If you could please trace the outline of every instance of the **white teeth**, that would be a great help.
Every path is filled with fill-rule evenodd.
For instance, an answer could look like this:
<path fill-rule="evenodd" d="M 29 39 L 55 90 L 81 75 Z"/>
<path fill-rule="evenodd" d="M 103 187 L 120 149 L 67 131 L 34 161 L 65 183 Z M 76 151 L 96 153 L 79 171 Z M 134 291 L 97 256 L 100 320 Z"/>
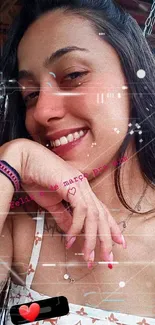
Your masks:
<path fill-rule="evenodd" d="M 82 130 L 78 131 L 80 132 L 74 132 L 73 134 L 69 134 L 66 136 L 64 136 L 59 139 L 52 141 L 50 141 L 51 146 L 54 147 L 59 147 L 57 146 L 68 144 L 66 143 L 72 142 L 78 139 L 84 135 L 86 133 Z"/>
<path fill-rule="evenodd" d="M 79 132 L 80 136 L 83 136 L 84 135 L 84 131 L 82 130 Z"/>
<path fill-rule="evenodd" d="M 74 139 L 73 134 L 69 134 L 67 137 L 68 142 L 72 142 Z"/>
<path fill-rule="evenodd" d="M 67 144 L 68 142 L 67 138 L 64 136 L 60 138 L 60 141 L 61 145 Z"/>
<path fill-rule="evenodd" d="M 54 143 L 56 147 L 60 146 L 61 145 L 60 140 L 55 140 Z"/>
<path fill-rule="evenodd" d="M 74 136 L 74 139 L 79 139 L 80 138 L 80 134 L 77 132 L 75 132 L 73 136 Z"/>

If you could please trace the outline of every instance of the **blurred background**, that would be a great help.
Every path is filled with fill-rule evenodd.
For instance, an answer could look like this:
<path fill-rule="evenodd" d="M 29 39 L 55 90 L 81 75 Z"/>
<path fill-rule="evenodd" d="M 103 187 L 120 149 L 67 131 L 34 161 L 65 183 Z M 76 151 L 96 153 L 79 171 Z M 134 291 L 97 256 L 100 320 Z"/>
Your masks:
<path fill-rule="evenodd" d="M 7 36 L 8 29 L 13 19 L 19 11 L 20 9 L 20 1 L 22 0 L 1 0 L 0 9 L 0 42 L 1 48 Z M 151 7 L 153 3 L 153 0 L 142 0 L 144 1 L 136 0 L 114 0 L 118 3 L 134 17 L 137 21 L 142 29 L 144 29 L 145 22 L 147 18 L 149 15 Z M 152 35 L 147 37 L 149 43 L 153 48 L 155 52 L 155 24 L 154 26 L 152 34 Z"/>

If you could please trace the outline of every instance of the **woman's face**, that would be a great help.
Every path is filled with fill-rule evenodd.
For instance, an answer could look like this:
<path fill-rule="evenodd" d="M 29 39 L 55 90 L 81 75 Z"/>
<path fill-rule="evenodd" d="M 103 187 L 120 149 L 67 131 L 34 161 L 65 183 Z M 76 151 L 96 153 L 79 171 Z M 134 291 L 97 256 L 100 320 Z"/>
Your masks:
<path fill-rule="evenodd" d="M 123 141 L 128 129 L 129 109 L 129 98 L 127 92 L 124 88 L 126 82 L 118 56 L 112 46 L 103 40 L 103 36 L 97 35 L 88 21 L 70 13 L 64 14 L 62 10 L 57 10 L 45 14 L 32 24 L 25 33 L 18 47 L 19 81 L 22 86 L 22 93 L 26 106 L 26 128 L 34 140 L 45 145 L 50 141 L 51 147 L 48 148 L 53 151 L 58 155 L 78 169 L 89 173 L 92 169 L 109 163 L 115 157 L 120 146 Z"/>

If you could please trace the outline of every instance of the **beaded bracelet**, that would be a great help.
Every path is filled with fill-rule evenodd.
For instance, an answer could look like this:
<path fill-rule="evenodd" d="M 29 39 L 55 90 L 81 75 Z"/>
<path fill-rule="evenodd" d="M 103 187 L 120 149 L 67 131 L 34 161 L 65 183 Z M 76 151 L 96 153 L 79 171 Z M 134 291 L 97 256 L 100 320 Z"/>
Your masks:
<path fill-rule="evenodd" d="M 11 182 L 14 187 L 15 191 L 19 191 L 20 187 L 21 180 L 20 176 L 16 170 L 5 161 L 4 160 L 0 160 L 0 172 L 6 176 Z"/>

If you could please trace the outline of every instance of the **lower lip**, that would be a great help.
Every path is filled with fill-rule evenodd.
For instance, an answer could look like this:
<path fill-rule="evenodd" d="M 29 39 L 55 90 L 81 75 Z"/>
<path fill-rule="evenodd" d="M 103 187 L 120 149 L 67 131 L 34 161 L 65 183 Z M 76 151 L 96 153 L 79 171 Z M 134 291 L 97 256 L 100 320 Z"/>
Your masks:
<path fill-rule="evenodd" d="M 88 130 L 87 131 L 85 134 L 85 135 L 78 139 L 73 141 L 74 142 L 70 142 L 64 145 L 61 145 L 58 147 L 51 149 L 52 151 L 53 152 L 57 154 L 59 156 L 61 156 L 65 154 L 70 150 L 74 148 L 75 146 L 79 145 L 86 135 L 87 134 Z"/>

